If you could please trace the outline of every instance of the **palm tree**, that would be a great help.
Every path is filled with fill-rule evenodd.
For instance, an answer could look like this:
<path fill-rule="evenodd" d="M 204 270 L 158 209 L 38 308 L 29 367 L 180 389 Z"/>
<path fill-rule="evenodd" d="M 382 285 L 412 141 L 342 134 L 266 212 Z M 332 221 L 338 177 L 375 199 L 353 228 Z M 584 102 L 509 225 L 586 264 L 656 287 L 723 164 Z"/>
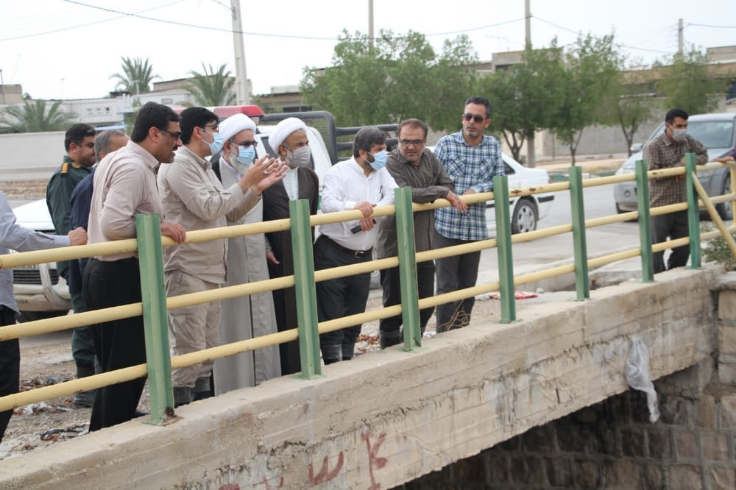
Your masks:
<path fill-rule="evenodd" d="M 35 100 L 33 104 L 29 103 L 28 100 L 24 100 L 24 105 L 12 106 L 6 107 L 0 114 L 1 119 L 10 126 L 14 132 L 38 132 L 64 130 L 69 127 L 71 123 L 70 119 L 76 115 L 60 110 L 61 100 L 56 101 L 46 110 L 46 101 L 42 100 Z"/>
<path fill-rule="evenodd" d="M 122 66 L 123 74 L 117 73 L 110 76 L 110 78 L 117 78 L 118 82 L 115 89 L 122 89 L 131 94 L 137 95 L 143 93 L 150 92 L 150 85 L 152 80 L 161 77 L 152 74 L 152 67 L 147 58 L 143 60 L 140 58 L 130 58 L 122 57 Z"/>
<path fill-rule="evenodd" d="M 216 72 L 212 65 L 205 66 L 202 62 L 204 74 L 193 71 L 189 72 L 192 75 L 191 86 L 186 89 L 194 95 L 196 103 L 205 106 L 210 106 L 233 105 L 236 100 L 236 95 L 230 90 L 234 84 L 235 79 L 230 76 L 230 71 L 226 69 L 226 64 L 221 65 Z"/>

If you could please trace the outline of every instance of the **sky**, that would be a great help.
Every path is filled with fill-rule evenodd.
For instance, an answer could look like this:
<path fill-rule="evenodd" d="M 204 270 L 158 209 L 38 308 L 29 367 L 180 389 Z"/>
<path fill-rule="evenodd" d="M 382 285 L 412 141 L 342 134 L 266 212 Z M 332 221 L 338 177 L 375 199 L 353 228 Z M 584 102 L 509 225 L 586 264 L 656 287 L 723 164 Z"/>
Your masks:
<path fill-rule="evenodd" d="M 202 72 L 202 63 L 217 67 L 225 62 L 234 75 L 231 0 L 0 0 L 0 67 L 3 84 L 20 84 L 33 98 L 60 99 L 103 97 L 116 87 L 111 75 L 121 71 L 121 57 L 148 58 L 160 80 L 184 78 L 193 70 Z M 736 45 L 736 0 L 613 0 L 531 0 L 531 30 L 534 47 L 544 47 L 556 36 L 560 45 L 572 44 L 579 33 L 600 36 L 613 33 L 632 62 L 650 64 L 676 52 L 678 19 L 683 18 L 685 45 L 700 48 Z M 241 0 L 247 73 L 254 94 L 270 93 L 272 87 L 299 84 L 305 67 L 323 67 L 331 65 L 334 47 L 342 31 L 368 33 L 368 0 Z M 423 33 L 438 51 L 444 41 L 464 32 L 469 36 L 480 60 L 490 60 L 493 52 L 524 49 L 524 0 L 479 0 L 465 4 L 433 0 L 374 0 L 374 22 L 376 35 L 381 28 L 399 34 L 412 30 Z"/>

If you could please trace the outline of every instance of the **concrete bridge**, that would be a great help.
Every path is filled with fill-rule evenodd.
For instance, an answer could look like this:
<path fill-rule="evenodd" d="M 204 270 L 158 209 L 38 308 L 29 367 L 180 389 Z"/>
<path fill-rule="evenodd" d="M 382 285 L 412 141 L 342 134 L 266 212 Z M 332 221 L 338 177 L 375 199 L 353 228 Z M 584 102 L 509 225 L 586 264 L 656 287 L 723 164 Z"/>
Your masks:
<path fill-rule="evenodd" d="M 179 408 L 174 422 L 158 427 L 136 420 L 0 463 L 0 488 L 35 489 L 164 488 L 216 490 L 298 488 L 385 489 L 400 485 L 490 448 L 517 435 L 628 390 L 624 369 L 634 334 L 639 336 L 649 348 L 651 376 L 656 379 L 699 364 L 714 365 L 731 384 L 736 377 L 736 291 L 723 290 L 718 314 L 719 296 L 712 291 L 723 288 L 720 267 L 697 270 L 681 269 L 657 275 L 655 283 L 625 283 L 592 291 L 590 300 L 548 303 L 525 307 L 519 313 L 519 321 L 509 324 L 476 324 L 426 340 L 419 352 L 404 352 L 397 347 L 325 367 L 322 377 L 308 381 L 286 377 Z M 735 467 L 732 447 L 725 469 L 733 476 Z M 617 488 L 603 484 L 587 488 Z M 736 430 L 736 398 L 733 419 Z"/>

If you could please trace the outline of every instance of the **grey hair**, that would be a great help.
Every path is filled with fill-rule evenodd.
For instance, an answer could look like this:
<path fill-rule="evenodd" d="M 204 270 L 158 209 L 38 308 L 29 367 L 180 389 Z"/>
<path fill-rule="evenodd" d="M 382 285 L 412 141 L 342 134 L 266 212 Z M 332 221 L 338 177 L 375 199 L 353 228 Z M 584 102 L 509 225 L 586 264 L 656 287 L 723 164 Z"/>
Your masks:
<path fill-rule="evenodd" d="M 127 136 L 125 132 L 121 130 L 113 129 L 115 130 L 106 130 L 100 133 L 95 137 L 94 144 L 95 156 L 97 161 L 99 162 L 101 153 L 110 153 L 111 140 L 113 136 L 125 137 Z"/>
<path fill-rule="evenodd" d="M 356 135 L 353 144 L 353 157 L 359 157 L 359 151 L 361 150 L 369 152 L 373 145 L 380 145 L 385 144 L 386 138 L 386 134 L 375 126 L 370 126 L 360 129 Z"/>

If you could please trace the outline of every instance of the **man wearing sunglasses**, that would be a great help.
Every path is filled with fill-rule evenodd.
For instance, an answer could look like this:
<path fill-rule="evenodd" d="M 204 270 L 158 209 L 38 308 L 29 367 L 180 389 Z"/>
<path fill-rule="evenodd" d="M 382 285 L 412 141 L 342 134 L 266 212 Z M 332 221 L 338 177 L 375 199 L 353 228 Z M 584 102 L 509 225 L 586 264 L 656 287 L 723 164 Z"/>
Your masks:
<path fill-rule="evenodd" d="M 158 186 L 166 217 L 189 231 L 226 227 L 228 218 L 232 222 L 246 214 L 259 201 L 262 190 L 283 178 L 283 173 L 268 156 L 261 159 L 230 187 L 223 188 L 206 157 L 219 153 L 223 149 L 224 141 L 218 127 L 219 119 L 213 112 L 201 107 L 192 107 L 181 113 L 181 139 L 183 146 L 177 151 L 173 165 L 162 167 L 158 174 Z M 227 239 L 164 248 L 164 266 L 167 295 L 173 296 L 216 289 L 226 282 Z M 189 306 L 170 311 L 168 315 L 170 338 L 173 356 L 180 355 L 220 345 L 218 327 L 221 314 L 221 302 L 215 301 L 199 305 Z M 212 392 L 210 379 L 213 363 L 208 362 L 178 369 L 173 372 L 175 406 L 184 405 L 194 400 L 209 397 Z"/>
<path fill-rule="evenodd" d="M 459 196 L 493 191 L 493 177 L 505 175 L 499 142 L 493 136 L 484 136 L 483 131 L 491 124 L 491 104 L 485 97 L 474 96 L 466 100 L 462 121 L 463 131 L 440 138 L 436 146 L 435 153 L 454 183 L 456 192 Z M 436 211 L 435 232 L 435 247 L 447 247 L 488 239 L 485 209 L 485 203 L 469 205 L 467 213 L 462 213 L 454 207 L 441 208 Z M 437 295 L 476 286 L 480 256 L 480 251 L 436 260 Z M 463 300 L 437 306 L 437 333 L 465 326 L 469 323 L 475 298 L 471 297 Z"/>
<path fill-rule="evenodd" d="M 46 201 L 57 234 L 66 235 L 71 229 L 71 195 L 76 185 L 89 175 L 92 167 L 96 163 L 94 145 L 95 129 L 85 124 L 75 124 L 65 133 L 65 146 L 66 154 L 60 167 L 52 176 L 47 186 Z M 88 327 L 77 327 L 72 334 L 72 355 L 76 364 L 77 378 L 82 378 L 95 374 L 94 365 L 94 344 L 92 330 Z M 89 391 L 76 394 L 73 401 L 75 408 L 92 407 L 94 393 Z M 70 291 L 72 306 L 75 313 L 86 312 L 82 291 Z M 69 261 L 57 262 L 57 271 L 69 284 Z"/>

